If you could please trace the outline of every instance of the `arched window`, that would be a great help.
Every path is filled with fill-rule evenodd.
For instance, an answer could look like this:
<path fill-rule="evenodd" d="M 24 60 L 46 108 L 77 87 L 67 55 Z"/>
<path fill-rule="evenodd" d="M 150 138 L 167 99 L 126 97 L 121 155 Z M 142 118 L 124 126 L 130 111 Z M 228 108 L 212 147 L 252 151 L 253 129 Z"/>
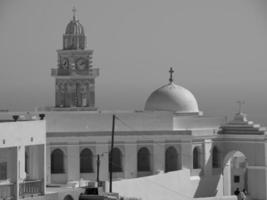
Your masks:
<path fill-rule="evenodd" d="M 93 171 L 93 155 L 91 150 L 87 148 L 85 149 L 83 149 L 80 154 L 80 173 L 92 173 Z"/>
<path fill-rule="evenodd" d="M 201 162 L 200 149 L 199 147 L 195 147 L 193 150 L 193 169 L 197 169 L 201 168 L 201 164 L 200 160 Z"/>
<path fill-rule="evenodd" d="M 68 195 L 64 197 L 64 200 L 73 200 L 72 196 L 70 195 Z"/>
<path fill-rule="evenodd" d="M 55 149 L 51 154 L 51 173 L 64 173 L 64 155 L 63 151 L 59 149 Z"/>
<path fill-rule="evenodd" d="M 174 171 L 179 169 L 178 164 L 178 155 L 177 150 L 173 147 L 171 146 L 170 148 L 169 146 L 165 152 L 165 172 Z"/>
<path fill-rule="evenodd" d="M 143 148 L 139 149 L 137 157 L 138 157 L 137 170 L 140 172 L 145 171 L 149 171 L 151 170 L 150 163 L 150 154 L 149 150 L 145 147 L 141 147 Z"/>
<path fill-rule="evenodd" d="M 122 169 L 122 154 L 119 148 L 113 148 L 112 153 L 112 172 L 120 172 L 124 171 Z"/>
<path fill-rule="evenodd" d="M 215 146 L 214 145 L 212 152 L 212 167 L 215 168 L 219 168 L 219 152 L 217 147 Z"/>

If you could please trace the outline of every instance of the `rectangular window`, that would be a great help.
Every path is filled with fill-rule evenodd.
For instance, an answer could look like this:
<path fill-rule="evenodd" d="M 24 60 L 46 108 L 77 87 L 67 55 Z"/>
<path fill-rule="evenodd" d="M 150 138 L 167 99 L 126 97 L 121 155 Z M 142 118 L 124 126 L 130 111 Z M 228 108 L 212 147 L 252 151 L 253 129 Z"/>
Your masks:
<path fill-rule="evenodd" d="M 240 176 L 234 176 L 234 183 L 239 183 L 240 181 Z"/>
<path fill-rule="evenodd" d="M 7 178 L 7 162 L 0 162 L 0 180 L 6 180 Z"/>

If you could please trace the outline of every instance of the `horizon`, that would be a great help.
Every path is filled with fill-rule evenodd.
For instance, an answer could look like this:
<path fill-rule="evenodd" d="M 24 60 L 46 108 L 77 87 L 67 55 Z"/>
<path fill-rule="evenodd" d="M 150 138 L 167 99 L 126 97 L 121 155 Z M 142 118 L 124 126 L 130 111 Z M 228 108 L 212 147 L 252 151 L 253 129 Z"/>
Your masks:
<path fill-rule="evenodd" d="M 246 102 L 243 108 L 244 113 L 248 114 L 248 119 L 267 127 L 267 93 L 264 89 L 267 82 L 266 75 L 267 29 L 266 22 L 267 16 L 266 12 L 267 6 L 267 1 L 252 1 L 244 0 L 215 2 L 211 0 L 205 0 L 200 2 L 192 1 L 168 1 L 164 2 L 151 0 L 130 2 L 132 1 L 115 0 L 111 2 L 101 1 L 84 2 L 71 0 L 47 1 L 23 0 L 0 1 L 0 43 L 1 77 L 0 81 L 1 101 L 0 109 L 7 109 L 11 111 L 23 111 L 34 110 L 35 107 L 54 106 L 54 80 L 50 75 L 50 69 L 56 67 L 57 57 L 56 50 L 62 48 L 62 37 L 66 26 L 72 17 L 72 9 L 75 4 L 78 18 L 83 26 L 87 37 L 87 49 L 93 49 L 93 65 L 100 68 L 100 75 L 96 80 L 96 106 L 103 110 L 142 110 L 149 95 L 155 90 L 168 83 L 170 66 L 174 68 L 174 83 L 182 86 L 191 91 L 198 101 L 199 109 L 209 116 L 228 116 L 229 120 L 238 110 L 237 101 L 241 100 Z"/>

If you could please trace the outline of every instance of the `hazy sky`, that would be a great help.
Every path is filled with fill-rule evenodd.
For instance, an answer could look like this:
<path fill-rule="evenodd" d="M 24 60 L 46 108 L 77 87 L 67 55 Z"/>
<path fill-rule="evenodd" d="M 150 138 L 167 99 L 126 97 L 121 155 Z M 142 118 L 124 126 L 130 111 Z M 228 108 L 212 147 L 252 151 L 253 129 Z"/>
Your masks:
<path fill-rule="evenodd" d="M 238 100 L 246 100 L 244 110 L 248 115 L 249 119 L 267 125 L 267 13 L 267 1 L 249 0 L 172 0 L 78 0 L 0 0 L 0 109 L 21 110 L 32 109 L 37 106 L 54 105 L 54 80 L 50 75 L 50 69 L 56 67 L 57 57 L 56 49 L 62 49 L 62 35 L 68 22 L 72 19 L 72 6 L 76 5 L 78 18 L 83 25 L 87 36 L 87 47 L 94 50 L 93 64 L 100 69 L 100 76 L 96 81 L 96 105 L 102 109 L 119 109 L 124 110 L 143 109 L 146 100 L 152 91 L 168 82 L 168 73 L 169 67 L 173 67 L 175 71 L 174 77 L 175 83 L 183 86 L 191 91 L 197 99 L 201 110 L 208 115 L 227 115 L 231 117 L 239 107 L 234 103 Z"/>

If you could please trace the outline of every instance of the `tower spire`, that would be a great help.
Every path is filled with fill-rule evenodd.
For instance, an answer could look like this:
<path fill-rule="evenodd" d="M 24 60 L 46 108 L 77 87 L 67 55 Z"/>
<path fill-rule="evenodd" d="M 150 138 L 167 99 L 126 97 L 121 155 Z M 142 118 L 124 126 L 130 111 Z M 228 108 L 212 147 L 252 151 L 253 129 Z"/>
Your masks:
<path fill-rule="evenodd" d="M 244 99 L 243 101 L 239 100 L 238 102 L 237 100 L 238 107 L 239 105 L 238 113 L 242 113 L 242 105 L 246 104 L 245 103 Z"/>
<path fill-rule="evenodd" d="M 75 6 L 74 5 L 72 10 L 73 14 L 73 19 L 75 22 L 76 18 L 76 12 L 77 10 Z"/>
<path fill-rule="evenodd" d="M 174 71 L 172 67 L 171 66 L 169 71 L 170 75 L 169 82 L 172 83 L 173 81 L 173 75 Z"/>

